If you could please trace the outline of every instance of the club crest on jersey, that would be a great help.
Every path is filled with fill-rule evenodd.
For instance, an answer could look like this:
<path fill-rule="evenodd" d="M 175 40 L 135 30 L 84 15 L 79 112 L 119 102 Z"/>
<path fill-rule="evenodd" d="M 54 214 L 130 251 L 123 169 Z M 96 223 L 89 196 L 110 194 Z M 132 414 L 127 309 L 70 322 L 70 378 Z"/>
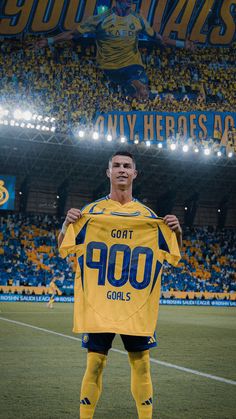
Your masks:
<path fill-rule="evenodd" d="M 87 343 L 89 340 L 89 335 L 88 334 L 84 334 L 82 338 L 83 342 L 83 343 Z"/>

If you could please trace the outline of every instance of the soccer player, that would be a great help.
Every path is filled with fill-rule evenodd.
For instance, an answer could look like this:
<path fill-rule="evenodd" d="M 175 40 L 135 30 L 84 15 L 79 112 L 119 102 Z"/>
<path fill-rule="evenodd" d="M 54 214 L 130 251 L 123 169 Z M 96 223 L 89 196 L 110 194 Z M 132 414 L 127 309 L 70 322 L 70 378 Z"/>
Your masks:
<path fill-rule="evenodd" d="M 62 33 L 54 37 L 44 38 L 37 42 L 38 47 L 45 47 L 62 41 L 75 39 L 80 35 L 91 33 L 95 35 L 97 48 L 97 64 L 111 81 L 121 86 L 123 90 L 127 95 L 141 99 L 147 99 L 149 95 L 148 82 L 148 78 L 145 72 L 140 53 L 138 49 L 138 36 L 142 33 L 153 39 L 163 43 L 163 45 L 169 45 L 191 49 L 193 48 L 193 43 L 187 40 L 185 42 L 172 40 L 166 36 L 163 40 L 162 36 L 155 32 L 146 20 L 140 15 L 132 10 L 132 0 L 117 0 L 114 7 L 107 11 L 99 15 L 90 17 L 84 22 L 78 25 L 74 30 Z"/>
<path fill-rule="evenodd" d="M 49 309 L 53 309 L 54 308 L 53 305 L 55 301 L 54 299 L 55 295 L 56 294 L 52 294 L 50 297 L 49 302 L 48 300 L 47 306 Z"/>
<path fill-rule="evenodd" d="M 83 243 L 86 232 L 86 216 L 94 216 L 93 224 L 97 222 L 97 217 L 103 217 L 103 226 L 98 228 L 98 233 L 109 231 L 108 220 L 112 214 L 118 229 L 122 227 L 132 219 L 134 224 L 141 217 L 149 226 L 151 222 L 157 222 L 158 218 L 155 213 L 132 196 L 132 186 L 137 174 L 133 155 L 126 151 L 121 151 L 114 154 L 110 160 L 107 175 L 110 180 L 110 195 L 90 204 L 81 211 L 77 209 L 69 209 L 58 238 L 60 249 L 66 246 L 65 242 L 68 238 L 68 233 L 79 223 L 85 219 L 85 227 L 81 229 L 81 234 L 77 235 L 76 242 Z M 133 337 L 132 330 L 140 325 L 136 323 L 151 323 L 153 305 L 157 304 L 157 293 L 152 296 L 151 310 L 144 315 L 144 300 L 133 299 L 135 314 L 138 310 L 138 322 L 133 316 L 130 321 L 130 334 L 121 335 L 125 348 L 128 352 L 131 369 L 131 391 L 136 403 L 139 419 L 151 419 L 153 394 L 150 370 L 149 349 L 157 345 L 154 329 L 151 336 L 138 335 Z M 80 404 L 80 419 L 86 419 L 93 418 L 94 412 L 102 390 L 102 375 L 109 349 L 111 348 L 115 333 L 87 333 L 83 335 L 82 346 L 88 349 L 86 371 L 82 382 Z M 99 291 L 105 295 L 102 286 L 97 286 L 95 280 L 90 276 L 88 283 L 88 289 L 96 285 L 95 293 L 92 299 L 83 295 L 82 288 L 86 286 L 82 277 L 75 284 L 75 293 L 74 322 L 74 332 L 79 330 L 76 324 L 83 316 L 83 310 L 87 311 L 89 324 L 94 329 L 94 324 L 90 317 L 95 315 L 100 323 L 100 328 L 107 328 L 109 317 L 114 316 L 113 325 L 117 317 L 123 316 L 120 304 L 127 308 L 130 301 L 130 295 L 120 292 L 114 293 L 115 299 L 117 295 L 124 302 L 116 301 L 104 301 L 104 305 L 111 304 L 108 309 L 106 317 L 99 317 L 99 311 L 102 305 L 99 299 Z M 179 248 L 182 244 L 182 231 L 178 219 L 173 215 L 167 215 L 161 221 L 176 243 L 178 260 Z M 105 243 L 98 243 L 102 246 L 99 260 L 96 250 L 90 248 L 86 258 L 86 263 L 102 276 L 106 265 L 106 260 L 101 255 L 105 247 Z M 123 290 L 124 277 L 115 278 L 115 270 L 113 262 L 113 290 L 117 285 L 119 290 Z M 136 236 L 130 231 L 122 236 L 128 238 L 131 247 Z M 111 246 L 114 247 L 120 246 L 117 253 L 122 253 L 122 249 L 129 249 L 127 244 L 116 245 Z M 141 230 L 139 234 L 145 236 L 146 244 L 150 242 L 150 237 Z M 135 282 L 136 288 L 133 292 L 140 293 L 140 282 Z M 135 256 L 136 272 L 135 281 L 139 262 L 139 256 Z M 93 234 L 92 240 L 97 246 L 98 237 Z M 150 261 L 146 255 L 145 267 L 150 266 Z M 112 230 L 112 236 L 120 237 L 116 230 Z M 93 304 L 97 304 L 97 308 L 93 313 L 91 308 Z M 127 255 L 125 250 L 121 266 L 125 264 L 124 260 Z M 120 285 L 114 284 L 114 279 L 118 281 Z M 78 295 L 79 285 L 82 293 Z M 140 303 L 141 311 L 136 309 Z M 141 276 L 145 277 L 145 269 Z M 153 240 L 157 240 L 156 233 Z M 135 247 L 140 250 L 146 248 Z M 127 239 L 122 241 L 127 243 Z M 148 299 L 150 294 L 148 290 Z M 119 218 L 119 222 L 115 220 Z"/>
<path fill-rule="evenodd" d="M 50 293 L 51 293 L 50 298 L 47 304 L 47 306 L 49 309 L 53 309 L 53 307 L 55 300 L 55 296 L 57 295 L 61 295 L 62 293 L 55 283 L 55 282 L 57 278 L 52 279 L 52 280 L 49 285 Z"/>

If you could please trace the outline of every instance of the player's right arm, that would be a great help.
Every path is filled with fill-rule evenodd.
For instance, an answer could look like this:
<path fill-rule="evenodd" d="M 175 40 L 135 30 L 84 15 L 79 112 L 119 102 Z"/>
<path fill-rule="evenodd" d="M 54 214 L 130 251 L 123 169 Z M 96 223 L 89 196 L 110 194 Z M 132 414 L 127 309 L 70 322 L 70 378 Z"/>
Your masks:
<path fill-rule="evenodd" d="M 79 33 L 77 29 L 75 29 L 73 30 L 61 33 L 55 36 L 56 37 L 43 38 L 37 41 L 36 44 L 37 47 L 42 48 L 65 41 L 71 41 L 74 37 L 74 35 Z"/>
<path fill-rule="evenodd" d="M 82 212 L 78 209 L 73 208 L 68 211 L 64 222 L 61 230 L 58 237 L 58 247 L 60 247 L 65 235 L 67 227 L 68 227 L 70 223 L 74 223 L 82 217 Z"/>
<path fill-rule="evenodd" d="M 40 39 L 36 44 L 39 48 L 47 47 L 47 46 L 56 44 L 65 41 L 71 41 L 77 35 L 83 35 L 87 33 L 96 33 L 96 29 L 99 24 L 103 19 L 104 14 L 100 15 L 90 16 L 89 18 L 82 22 L 77 25 L 73 30 L 60 33 L 54 37 L 44 38 Z"/>

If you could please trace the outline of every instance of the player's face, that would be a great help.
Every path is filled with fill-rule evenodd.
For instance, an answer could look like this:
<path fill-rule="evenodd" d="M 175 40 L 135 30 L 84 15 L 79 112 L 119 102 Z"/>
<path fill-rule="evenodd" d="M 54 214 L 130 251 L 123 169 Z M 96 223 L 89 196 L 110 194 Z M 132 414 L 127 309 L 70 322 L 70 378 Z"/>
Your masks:
<path fill-rule="evenodd" d="M 133 1 L 131 0 L 117 0 L 117 2 L 116 2 L 118 7 L 123 10 L 126 10 L 131 8 L 132 4 Z"/>
<path fill-rule="evenodd" d="M 113 157 L 108 169 L 107 170 L 107 175 L 110 179 L 111 185 L 114 187 L 125 190 L 131 187 L 134 179 L 136 178 L 137 174 L 133 160 L 128 156 L 119 156 L 119 155 Z"/>

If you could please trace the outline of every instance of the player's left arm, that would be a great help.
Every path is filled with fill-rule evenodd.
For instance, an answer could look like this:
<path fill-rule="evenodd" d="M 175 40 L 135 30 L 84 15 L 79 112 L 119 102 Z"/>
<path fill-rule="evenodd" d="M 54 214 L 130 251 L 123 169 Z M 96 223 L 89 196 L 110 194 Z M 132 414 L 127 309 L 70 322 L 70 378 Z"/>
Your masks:
<path fill-rule="evenodd" d="M 156 33 L 156 39 L 160 41 L 164 46 L 171 46 L 179 48 L 183 48 L 188 50 L 193 51 L 196 49 L 196 44 L 188 39 L 187 39 L 183 41 L 177 40 L 172 39 L 167 36 L 161 36 L 160 34 Z"/>
<path fill-rule="evenodd" d="M 152 39 L 156 41 L 161 43 L 162 45 L 167 46 L 167 45 L 179 48 L 184 48 L 192 51 L 195 50 L 195 44 L 187 38 L 186 39 L 185 41 L 181 41 L 172 39 L 167 36 L 163 36 L 159 34 L 160 33 L 154 31 L 153 27 L 149 24 L 147 20 L 140 16 L 139 17 L 142 29 L 141 32 L 145 34 Z"/>
<path fill-rule="evenodd" d="M 164 220 L 165 224 L 168 225 L 171 230 L 175 232 L 178 244 L 180 249 L 182 248 L 182 229 L 179 222 L 178 218 L 174 215 L 166 215 L 163 220 Z"/>

